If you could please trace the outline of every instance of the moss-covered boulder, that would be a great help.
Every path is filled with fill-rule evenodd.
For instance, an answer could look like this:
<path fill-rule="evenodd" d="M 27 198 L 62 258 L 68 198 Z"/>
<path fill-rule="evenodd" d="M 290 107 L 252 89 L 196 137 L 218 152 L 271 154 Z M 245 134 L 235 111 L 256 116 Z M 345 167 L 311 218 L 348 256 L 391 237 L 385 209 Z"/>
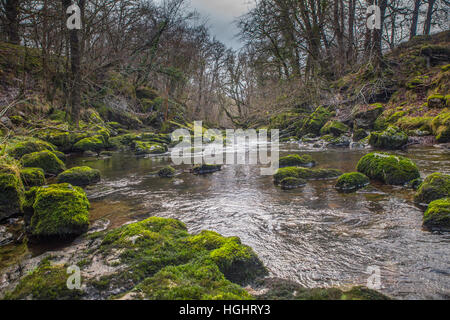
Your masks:
<path fill-rule="evenodd" d="M 433 108 L 444 108 L 446 105 L 446 101 L 444 95 L 438 94 L 433 94 L 427 98 L 428 107 Z"/>
<path fill-rule="evenodd" d="M 279 185 L 283 179 L 290 177 L 300 179 L 311 180 L 318 179 L 316 180 L 325 179 L 333 179 L 338 177 L 342 175 L 342 171 L 335 169 L 312 169 L 297 167 L 287 167 L 278 169 L 274 177 L 274 182 Z"/>
<path fill-rule="evenodd" d="M 204 164 L 202 165 L 196 165 L 192 170 L 192 172 L 196 175 L 200 175 L 212 173 L 216 172 L 221 170 L 221 165 L 212 165 Z"/>
<path fill-rule="evenodd" d="M 47 261 L 43 261 L 37 268 L 23 278 L 21 280 L 14 290 L 5 294 L 4 299 L 7 300 L 76 300 L 81 299 L 83 292 L 80 290 L 75 289 L 73 290 L 68 288 L 67 283 L 68 276 L 67 271 L 67 267 L 60 265 L 52 265 Z"/>
<path fill-rule="evenodd" d="M 149 142 L 139 141 L 135 141 L 134 144 L 134 150 L 136 155 L 155 154 L 162 154 L 166 153 L 168 149 L 166 145 L 163 145 L 159 143 Z"/>
<path fill-rule="evenodd" d="M 60 151 L 67 152 L 71 150 L 73 145 L 73 136 L 71 133 L 63 131 L 51 129 L 50 129 L 39 132 L 37 136 L 41 139 L 46 141 L 57 147 Z"/>
<path fill-rule="evenodd" d="M 353 140 L 356 142 L 360 141 L 367 137 L 369 135 L 366 130 L 362 129 L 356 129 L 353 134 Z"/>
<path fill-rule="evenodd" d="M 169 166 L 168 166 L 159 170 L 158 173 L 159 176 L 165 178 L 170 178 L 174 176 L 176 171 L 175 170 L 173 167 Z"/>
<path fill-rule="evenodd" d="M 99 170 L 91 168 L 87 166 L 80 167 L 75 167 L 65 171 L 58 175 L 57 180 L 58 183 L 68 183 L 75 186 L 85 186 L 93 184 L 99 182 L 101 179 L 101 175 Z"/>
<path fill-rule="evenodd" d="M 383 113 L 384 109 L 381 104 L 375 104 L 367 106 L 365 105 L 360 105 L 355 107 L 352 112 L 352 117 L 355 129 L 356 128 L 369 129 L 373 129 L 375 122 L 379 116 Z"/>
<path fill-rule="evenodd" d="M 24 155 L 36 152 L 47 150 L 52 151 L 56 151 L 55 146 L 47 142 L 38 139 L 32 138 L 28 138 L 26 139 L 12 142 L 11 145 L 6 148 L 7 153 L 16 159 L 21 159 Z"/>
<path fill-rule="evenodd" d="M 411 181 L 420 177 L 419 171 L 415 163 L 411 160 L 405 157 L 387 154 L 388 153 L 378 153 L 377 152 L 368 154 L 360 159 L 357 166 L 358 172 L 362 173 L 371 179 L 377 180 L 392 185 L 403 185 Z"/>
<path fill-rule="evenodd" d="M 370 181 L 368 177 L 361 173 L 357 172 L 352 172 L 354 173 L 347 173 L 340 176 L 337 182 L 335 187 L 340 191 L 347 192 L 351 192 L 365 187 L 370 184 Z"/>
<path fill-rule="evenodd" d="M 444 231 L 450 230 L 450 198 L 447 197 L 442 199 L 436 200 L 430 203 L 424 215 L 423 223 L 424 221 L 424 226 L 432 230 L 446 230 Z"/>
<path fill-rule="evenodd" d="M 290 190 L 300 188 L 305 186 L 307 182 L 306 180 L 299 178 L 292 177 L 288 177 L 281 180 L 280 185 L 280 187 L 284 190 Z"/>
<path fill-rule="evenodd" d="M 372 147 L 384 149 L 388 149 L 393 150 L 398 149 L 406 145 L 408 141 L 408 136 L 402 131 L 397 127 L 393 126 L 389 126 L 387 129 L 381 132 L 371 132 L 369 139 L 369 143 Z"/>
<path fill-rule="evenodd" d="M 105 146 L 104 137 L 100 135 L 96 135 L 96 136 L 89 137 L 82 139 L 76 143 L 74 144 L 73 149 L 77 151 L 84 152 L 88 151 L 95 152 L 98 154 L 101 150 L 105 148 Z"/>
<path fill-rule="evenodd" d="M 299 136 L 303 136 L 308 134 L 312 134 L 316 136 L 320 134 L 320 131 L 325 124 L 329 121 L 329 119 L 335 115 L 335 113 L 324 107 L 318 107 L 309 117 L 304 120 L 302 126 L 297 134 Z"/>
<path fill-rule="evenodd" d="M 24 168 L 20 170 L 20 175 L 24 186 L 28 188 L 40 186 L 42 186 L 46 184 L 44 170 L 40 168 Z"/>
<path fill-rule="evenodd" d="M 337 137 L 349 132 L 350 128 L 342 122 L 334 120 L 329 120 L 320 131 L 320 134 L 324 135 L 331 134 Z"/>
<path fill-rule="evenodd" d="M 21 162 L 23 167 L 34 168 L 39 168 L 43 169 L 46 176 L 56 175 L 65 170 L 65 165 L 53 152 L 49 151 L 40 151 L 42 152 L 37 152 L 26 155 L 22 157 Z"/>
<path fill-rule="evenodd" d="M 439 173 L 433 173 L 426 178 L 420 186 L 415 196 L 415 201 L 421 203 L 425 203 L 427 204 L 435 200 L 447 197 L 450 197 L 450 175 Z"/>
<path fill-rule="evenodd" d="M 22 212 L 23 205 L 24 201 L 24 190 L 23 185 L 20 179 L 17 174 L 11 173 L 4 173 L 0 172 L 0 221 L 7 218 L 11 216 Z"/>
<path fill-rule="evenodd" d="M 284 167 L 298 166 L 305 167 L 312 167 L 316 164 L 312 157 L 309 155 L 302 155 L 302 156 L 295 154 L 291 155 L 290 155 L 283 157 L 282 156 L 279 160 L 279 165 L 281 168 Z"/>
<path fill-rule="evenodd" d="M 89 210 L 90 204 L 84 191 L 79 187 L 75 187 L 69 184 L 57 184 L 48 186 L 32 188 L 27 194 L 26 210 L 32 214 L 28 231 L 32 238 L 65 237 L 77 236 L 87 231 L 89 224 Z"/>
<path fill-rule="evenodd" d="M 447 113 L 442 113 L 438 116 L 434 118 L 431 124 L 431 128 L 435 136 L 437 141 L 441 143 L 445 143 L 450 142 L 450 112 L 445 112 Z"/>

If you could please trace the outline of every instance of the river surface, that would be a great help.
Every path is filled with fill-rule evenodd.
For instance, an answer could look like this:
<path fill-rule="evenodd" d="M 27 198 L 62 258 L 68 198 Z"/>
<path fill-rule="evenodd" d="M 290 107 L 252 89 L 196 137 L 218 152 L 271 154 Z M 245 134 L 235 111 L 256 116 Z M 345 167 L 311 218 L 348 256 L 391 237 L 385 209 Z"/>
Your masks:
<path fill-rule="evenodd" d="M 414 190 L 398 187 L 387 186 L 375 183 L 365 189 L 352 194 L 338 193 L 334 188 L 335 180 L 321 181 L 310 181 L 306 187 L 297 190 L 283 191 L 274 185 L 272 176 L 261 176 L 259 165 L 225 165 L 220 172 L 203 176 L 196 176 L 188 172 L 189 166 L 175 166 L 179 174 L 173 179 L 162 179 L 151 173 L 171 163 L 169 156 L 143 157 L 119 153 L 107 158 L 71 158 L 68 166 L 87 165 L 100 170 L 103 178 L 102 182 L 86 189 L 91 202 L 91 221 L 106 219 L 110 221 L 109 228 L 114 228 L 128 222 L 141 220 L 151 216 L 176 218 L 184 222 L 192 234 L 206 229 L 215 231 L 226 236 L 239 236 L 243 243 L 252 247 L 274 276 L 293 280 L 307 287 L 366 285 L 370 275 L 367 270 L 380 270 L 381 291 L 398 299 L 450 299 L 450 233 L 432 233 L 422 228 L 423 209 L 413 203 Z M 348 172 L 354 171 L 358 160 L 369 151 L 344 149 L 328 150 L 316 150 L 295 144 L 281 144 L 280 150 L 281 155 L 296 153 L 312 155 L 320 168 L 336 168 Z M 419 167 L 423 177 L 437 171 L 450 174 L 450 151 L 433 147 L 416 147 L 404 152 L 396 152 L 414 160 Z"/>

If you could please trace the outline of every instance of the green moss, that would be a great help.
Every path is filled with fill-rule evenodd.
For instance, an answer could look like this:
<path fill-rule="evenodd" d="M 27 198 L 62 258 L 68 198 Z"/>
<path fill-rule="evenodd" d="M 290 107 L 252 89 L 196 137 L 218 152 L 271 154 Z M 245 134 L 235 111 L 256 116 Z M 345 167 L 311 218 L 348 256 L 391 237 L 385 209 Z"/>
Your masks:
<path fill-rule="evenodd" d="M 360 159 L 357 166 L 357 170 L 372 179 L 378 180 L 387 184 L 394 185 L 402 185 L 412 180 L 419 178 L 420 176 L 417 166 L 409 159 L 405 157 L 392 155 L 385 153 L 370 153 Z"/>
<path fill-rule="evenodd" d="M 436 200 L 429 204 L 428 208 L 424 214 L 424 220 L 423 218 L 424 226 L 432 230 L 450 230 L 450 198 L 447 197 L 442 199 Z"/>
<path fill-rule="evenodd" d="M 158 175 L 161 177 L 165 177 L 170 178 L 174 176 L 176 171 L 175 170 L 173 167 L 169 166 L 163 168 L 158 171 Z"/>
<path fill-rule="evenodd" d="M 340 176 L 337 182 L 336 187 L 338 190 L 346 192 L 353 191 L 355 191 L 364 187 L 365 187 L 370 184 L 370 181 L 368 177 L 358 172 L 354 172 L 352 173 L 347 173 Z"/>
<path fill-rule="evenodd" d="M 47 151 L 40 151 L 42 152 L 37 152 L 25 155 L 21 160 L 23 167 L 39 168 L 43 169 L 46 176 L 52 175 L 56 175 L 65 170 L 65 165 L 53 152 Z"/>
<path fill-rule="evenodd" d="M 406 116 L 401 118 L 396 122 L 396 125 L 400 128 L 404 130 L 413 130 L 418 129 L 422 131 L 426 131 L 431 132 L 431 123 L 433 119 L 432 117 L 410 117 Z"/>
<path fill-rule="evenodd" d="M 299 188 L 305 186 L 307 182 L 303 179 L 291 177 L 288 177 L 281 180 L 280 185 L 283 190 L 289 190 Z"/>
<path fill-rule="evenodd" d="M 69 133 L 70 132 L 65 132 L 60 130 L 50 129 L 46 130 L 44 130 L 40 132 L 39 132 L 38 136 L 39 138 L 48 142 L 57 147 L 60 151 L 67 152 L 71 150 L 72 148 L 74 136 Z"/>
<path fill-rule="evenodd" d="M 22 182 L 16 174 L 8 173 L 0 173 L 0 220 L 7 218 L 15 214 L 22 212 L 24 200 L 24 190 Z"/>
<path fill-rule="evenodd" d="M 384 109 L 382 105 L 378 103 L 379 104 L 375 104 L 368 106 L 360 105 L 355 107 L 352 111 L 352 118 L 354 122 L 354 128 L 363 129 L 372 129 L 378 117 L 382 114 Z"/>
<path fill-rule="evenodd" d="M 45 175 L 43 169 L 39 168 L 24 168 L 20 171 L 20 175 L 23 183 L 25 187 L 29 187 L 29 188 L 38 186 L 42 186 L 46 184 Z"/>
<path fill-rule="evenodd" d="M 85 186 L 99 182 L 101 178 L 100 171 L 86 166 L 81 167 L 75 167 L 65 171 L 57 176 L 57 183 L 67 183 L 71 184 L 75 186 Z"/>
<path fill-rule="evenodd" d="M 369 139 L 369 144 L 373 147 L 385 149 L 397 149 L 402 147 L 406 145 L 408 141 L 408 136 L 402 131 L 398 128 L 390 125 L 387 129 L 381 132 L 371 132 Z"/>
<path fill-rule="evenodd" d="M 444 72 L 449 71 L 450 69 L 450 64 L 448 64 L 443 66 L 442 65 L 441 70 Z"/>
<path fill-rule="evenodd" d="M 161 154 L 166 153 L 168 149 L 166 145 L 158 144 L 158 143 L 139 141 L 135 141 L 134 144 L 134 150 L 136 155 L 155 154 Z"/>
<path fill-rule="evenodd" d="M 84 293 L 80 290 L 70 290 L 67 286 L 67 281 L 68 277 L 67 270 L 64 266 L 58 265 L 52 266 L 47 262 L 45 262 L 28 275 L 24 277 L 12 292 L 6 293 L 4 300 L 22 300 L 26 299 L 39 300 L 76 300 L 81 298 Z"/>
<path fill-rule="evenodd" d="M 94 136 L 82 139 L 76 143 L 74 144 L 73 149 L 79 151 L 89 151 L 99 153 L 103 148 L 104 150 L 105 146 L 104 137 L 101 135 L 98 135 Z"/>
<path fill-rule="evenodd" d="M 350 132 L 350 128 L 346 125 L 341 122 L 333 120 L 330 120 L 324 125 L 320 131 L 321 136 L 322 135 L 331 134 L 335 136 L 339 136 L 343 134 Z"/>
<path fill-rule="evenodd" d="M 201 175 L 216 172 L 221 170 L 221 165 L 212 165 L 205 164 L 201 165 L 196 165 L 192 170 L 192 172 L 196 175 Z"/>
<path fill-rule="evenodd" d="M 153 88 L 143 86 L 136 89 L 136 97 L 139 99 L 146 99 L 153 100 L 159 96 L 159 94 Z"/>
<path fill-rule="evenodd" d="M 339 170 L 333 169 L 315 169 L 317 170 L 312 169 L 296 167 L 286 167 L 278 169 L 274 177 L 274 181 L 277 185 L 284 179 L 290 177 L 295 178 L 299 178 L 308 180 L 315 179 L 331 179 L 339 177 L 343 173 Z"/>
<path fill-rule="evenodd" d="M 435 136 L 438 142 L 443 143 L 445 143 L 450 142 L 450 112 L 444 112 L 446 113 L 442 113 L 433 119 L 431 126 L 433 133 Z"/>
<path fill-rule="evenodd" d="M 329 120 L 329 119 L 335 115 L 335 113 L 324 107 L 319 107 L 304 121 L 303 125 L 298 133 L 298 136 L 303 136 L 309 134 L 319 135 L 322 128 Z"/>
<path fill-rule="evenodd" d="M 30 226 L 30 232 L 33 237 L 61 237 L 78 235 L 86 232 L 89 225 L 89 202 L 84 192 L 81 188 L 73 186 L 69 184 L 59 184 L 36 188 L 29 192 L 30 196 L 27 200 L 29 207 L 32 203 L 33 213 Z"/>
<path fill-rule="evenodd" d="M 450 175 L 439 173 L 433 173 L 426 178 L 420 186 L 415 196 L 415 201 L 421 203 L 429 203 L 435 200 L 447 197 L 450 197 Z"/>
<path fill-rule="evenodd" d="M 21 138 L 20 141 L 17 137 L 11 144 L 6 147 L 6 152 L 16 159 L 20 159 L 26 154 L 47 150 L 52 151 L 56 151 L 55 146 L 47 142 L 38 139 L 32 138 Z"/>
<path fill-rule="evenodd" d="M 427 99 L 428 106 L 431 108 L 444 108 L 446 105 L 446 101 L 444 96 L 440 94 L 434 94 L 430 96 Z"/>
<path fill-rule="evenodd" d="M 283 157 L 282 156 L 279 160 L 279 166 L 282 167 L 298 166 L 307 167 L 311 167 L 315 166 L 315 162 L 313 159 L 310 155 L 302 155 L 302 156 L 295 154 L 291 155 L 290 155 Z"/>
<path fill-rule="evenodd" d="M 354 132 L 353 136 L 353 140 L 356 141 L 360 141 L 368 136 L 368 134 L 366 130 L 362 129 L 356 129 Z"/>

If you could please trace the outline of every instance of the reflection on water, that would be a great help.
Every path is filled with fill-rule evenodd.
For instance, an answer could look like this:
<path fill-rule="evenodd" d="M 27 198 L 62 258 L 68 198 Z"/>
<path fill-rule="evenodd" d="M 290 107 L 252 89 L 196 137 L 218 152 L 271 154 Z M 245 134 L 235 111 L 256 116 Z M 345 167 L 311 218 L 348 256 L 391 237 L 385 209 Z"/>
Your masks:
<path fill-rule="evenodd" d="M 103 182 L 87 189 L 92 205 L 91 216 L 93 220 L 105 218 L 111 221 L 110 227 L 115 227 L 127 222 L 154 216 L 177 218 L 186 223 L 190 231 L 195 233 L 205 229 L 213 230 L 227 236 L 237 235 L 255 250 L 274 276 L 292 279 L 308 287 L 327 286 L 365 285 L 368 277 L 366 271 L 369 266 L 381 266 L 382 291 L 398 298 L 450 298 L 450 235 L 431 233 L 423 230 L 421 222 L 423 211 L 412 203 L 413 191 L 402 188 L 375 184 L 354 194 L 340 194 L 334 190 L 334 181 L 315 181 L 298 190 L 283 191 L 273 185 L 272 177 L 260 175 L 259 166 L 226 165 L 221 172 L 205 176 L 195 176 L 186 172 L 187 166 L 175 167 L 179 173 L 174 179 L 160 179 L 150 173 L 170 163 L 169 157 L 140 158 L 130 155 L 117 154 L 108 159 L 72 159 L 71 165 L 87 165 L 102 170 Z M 436 171 L 450 173 L 450 152 L 436 148 L 415 148 L 404 154 L 417 162 L 423 176 Z M 341 169 L 346 172 L 355 171 L 356 163 L 367 151 L 334 150 L 312 152 L 308 150 L 320 167 Z M 294 152 L 304 152 L 295 143 L 281 146 L 281 155 Z"/>

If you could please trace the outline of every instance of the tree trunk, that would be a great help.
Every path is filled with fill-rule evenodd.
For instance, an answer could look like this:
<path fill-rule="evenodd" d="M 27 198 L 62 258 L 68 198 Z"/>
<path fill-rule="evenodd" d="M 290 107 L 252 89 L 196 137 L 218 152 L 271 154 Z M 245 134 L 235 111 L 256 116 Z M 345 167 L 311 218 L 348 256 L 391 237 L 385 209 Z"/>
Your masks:
<path fill-rule="evenodd" d="M 354 59 L 354 28 L 355 14 L 356 0 L 350 0 L 349 3 L 349 10 L 348 31 L 348 42 L 347 59 L 347 63 L 350 64 L 355 62 Z"/>
<path fill-rule="evenodd" d="M 14 44 L 20 44 L 19 27 L 19 0 L 5 0 L 5 12 L 7 23 L 7 30 L 8 42 Z"/>
<path fill-rule="evenodd" d="M 381 0 L 379 1 L 380 13 L 380 18 L 381 22 L 380 29 L 374 29 L 373 40 L 374 51 L 375 57 L 375 61 L 378 65 L 380 61 L 381 63 L 382 57 L 382 43 L 383 27 L 387 5 L 387 0 Z"/>
<path fill-rule="evenodd" d="M 433 13 L 434 5 L 436 0 L 429 0 L 428 2 L 428 6 L 425 23 L 424 26 L 424 35 L 429 35 L 431 30 L 432 15 Z"/>
<path fill-rule="evenodd" d="M 412 21 L 410 31 L 410 40 L 415 36 L 416 36 L 418 20 L 420 6 L 421 4 L 421 0 L 415 0 L 414 7 L 412 15 Z"/>

